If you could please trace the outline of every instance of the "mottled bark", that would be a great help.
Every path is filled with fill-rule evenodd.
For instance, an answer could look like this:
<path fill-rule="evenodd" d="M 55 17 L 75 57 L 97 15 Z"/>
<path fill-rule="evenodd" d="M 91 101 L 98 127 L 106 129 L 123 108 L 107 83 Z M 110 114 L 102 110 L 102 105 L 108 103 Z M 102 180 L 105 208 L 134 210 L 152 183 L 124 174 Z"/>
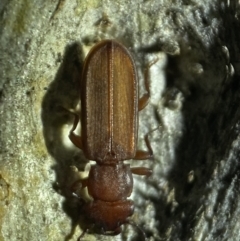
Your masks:
<path fill-rule="evenodd" d="M 136 1 L 123 0 L 107 1 L 92 0 L 62 1 L 11 0 L 0 2 L 0 179 L 0 240 L 7 241 L 24 240 L 76 240 L 86 225 L 80 201 L 71 196 L 70 186 L 76 180 L 87 173 L 77 173 L 75 166 L 82 172 L 87 162 L 81 151 L 73 146 L 68 139 L 68 134 L 73 122 L 73 117 L 65 109 L 74 110 L 78 109 L 81 68 L 85 55 L 95 42 L 104 39 L 116 39 L 129 48 L 136 62 L 140 80 L 140 93 L 144 94 L 143 70 L 151 60 L 159 58 L 158 62 L 152 67 L 150 79 L 151 97 L 150 105 L 140 113 L 139 136 L 139 149 L 144 148 L 144 135 L 159 126 L 149 137 L 155 156 L 154 161 L 132 161 L 134 166 L 146 165 L 153 168 L 154 173 L 149 179 L 136 176 L 132 198 L 135 203 L 135 213 L 132 220 L 144 229 L 149 240 L 205 240 L 240 240 L 239 152 L 240 148 L 239 128 L 240 110 L 240 54 L 239 1 L 154 1 L 150 0 Z M 140 235 L 133 227 L 126 225 L 122 234 L 117 237 L 110 237 L 94 234 L 86 234 L 83 240 L 140 240 Z"/>

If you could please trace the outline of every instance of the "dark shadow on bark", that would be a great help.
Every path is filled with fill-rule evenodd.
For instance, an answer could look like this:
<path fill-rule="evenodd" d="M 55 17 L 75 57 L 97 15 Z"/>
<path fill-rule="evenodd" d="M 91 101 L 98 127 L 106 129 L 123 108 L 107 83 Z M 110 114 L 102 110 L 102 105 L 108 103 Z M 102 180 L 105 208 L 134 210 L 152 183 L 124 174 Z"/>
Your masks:
<path fill-rule="evenodd" d="M 211 39 L 211 47 L 206 49 L 200 39 L 196 41 L 197 33 L 194 33 L 190 23 L 186 30 L 189 34 L 189 37 L 196 46 L 190 46 L 193 48 L 199 48 L 200 56 L 208 55 L 206 59 L 202 58 L 200 62 L 204 70 L 203 74 L 192 81 L 188 79 L 189 77 L 183 72 L 185 59 L 189 57 L 187 52 L 183 52 L 178 56 L 169 56 L 167 70 L 167 89 L 175 88 L 179 89 L 183 93 L 185 98 L 182 110 L 185 129 L 182 137 L 176 150 L 176 160 L 169 173 L 168 178 L 171 188 L 175 190 L 175 198 L 178 204 L 177 208 L 172 211 L 171 204 L 167 204 L 166 200 L 160 197 L 156 200 L 151 200 L 155 203 L 156 217 L 159 221 L 159 229 L 163 238 L 169 227 L 173 228 L 170 240 L 179 240 L 183 241 L 191 239 L 195 224 L 195 218 L 201 210 L 205 210 L 206 200 L 210 188 L 206 184 L 210 182 L 214 177 L 214 171 L 219 163 L 226 158 L 229 153 L 232 143 L 238 135 L 234 127 L 238 122 L 240 118 L 240 93 L 239 70 L 237 71 L 237 63 L 239 66 L 239 45 L 235 44 L 240 43 L 239 24 L 235 15 L 235 9 L 232 5 L 224 11 L 216 10 L 222 14 L 223 26 L 215 37 L 215 39 Z M 221 203 L 227 191 L 227 187 L 234 176 L 239 176 L 240 162 L 230 168 L 227 176 L 223 177 L 221 181 L 222 185 L 222 191 L 218 192 L 217 203 Z M 217 82 L 209 78 L 205 73 L 210 72 L 220 78 Z M 226 45 L 230 53 L 230 60 L 222 50 L 222 45 Z M 223 234 L 225 229 L 216 231 L 215 235 L 216 241 Z M 230 63 L 234 66 L 235 74 L 230 77 Z M 188 183 L 188 177 L 189 173 L 194 173 L 194 180 Z M 212 219 L 209 219 L 209 229 L 214 224 Z M 227 5 L 227 1 L 223 1 L 218 5 L 223 4 Z M 234 203 L 230 211 L 234 213 Z M 158 48 L 151 46 L 150 51 Z M 187 46 L 181 46 L 181 49 L 187 49 Z M 208 24 L 208 21 L 203 19 L 203 23 Z M 216 213 L 217 207 L 214 210 Z"/>
<path fill-rule="evenodd" d="M 56 59 L 56 64 L 61 61 L 61 64 L 55 78 L 51 83 L 47 90 L 42 103 L 42 112 L 41 114 L 43 126 L 43 133 L 47 149 L 49 153 L 54 159 L 56 163 L 52 168 L 53 168 L 56 174 L 56 181 L 53 185 L 53 188 L 66 198 L 65 202 L 63 204 L 63 208 L 64 210 L 72 220 L 72 230 L 66 238 L 66 240 L 70 239 L 73 234 L 76 227 L 79 223 L 83 223 L 81 220 L 81 215 L 82 211 L 81 209 L 82 201 L 72 196 L 71 186 L 79 177 L 77 172 L 73 171 L 72 166 L 76 166 L 78 169 L 83 171 L 87 161 L 80 150 L 76 148 L 70 148 L 65 142 L 69 142 L 68 137 L 68 133 L 64 131 L 64 127 L 72 128 L 73 120 L 73 115 L 68 110 L 75 109 L 80 100 L 80 89 L 81 73 L 83 61 L 83 52 L 79 43 L 75 42 L 65 48 L 65 52 L 63 57 L 59 54 Z"/>

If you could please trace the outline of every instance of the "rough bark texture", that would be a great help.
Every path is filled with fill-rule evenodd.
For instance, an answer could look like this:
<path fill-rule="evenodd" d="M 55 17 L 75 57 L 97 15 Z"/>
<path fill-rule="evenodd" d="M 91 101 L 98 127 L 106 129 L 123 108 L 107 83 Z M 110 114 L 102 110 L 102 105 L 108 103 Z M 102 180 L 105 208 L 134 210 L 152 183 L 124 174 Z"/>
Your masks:
<path fill-rule="evenodd" d="M 140 93 L 144 93 L 143 70 L 152 59 L 159 58 L 158 62 L 151 68 L 150 84 L 151 88 L 151 103 L 140 115 L 139 138 L 139 148 L 144 148 L 143 135 L 159 125 L 159 129 L 149 134 L 155 156 L 154 162 L 143 162 L 132 161 L 134 166 L 146 165 L 153 168 L 154 174 L 147 179 L 136 176 L 132 198 L 135 203 L 135 213 L 132 220 L 144 229 L 149 240 L 207 240 L 221 241 L 226 240 L 240 240 L 239 154 L 240 150 L 240 84 L 239 80 L 240 70 L 240 7 L 237 0 L 191 1 L 162 1 L 144 0 L 140 1 L 118 0 L 113 1 L 87 0 L 66 1 L 22 0 L 2 0 L 0 4 L 0 179 L 0 240 L 7 241 L 24 240 L 76 240 L 86 225 L 79 201 L 70 195 L 69 186 L 80 177 L 88 173 L 77 173 L 75 166 L 82 172 L 87 162 L 81 152 L 69 142 L 68 133 L 73 121 L 72 116 L 61 107 L 74 110 L 79 103 L 79 82 L 82 63 L 87 52 L 94 43 L 102 39 L 116 39 L 130 48 L 136 62 L 140 79 Z M 113 238 L 90 233 L 85 235 L 84 240 L 140 240 L 141 236 L 132 226 L 125 226 L 122 234 Z"/>

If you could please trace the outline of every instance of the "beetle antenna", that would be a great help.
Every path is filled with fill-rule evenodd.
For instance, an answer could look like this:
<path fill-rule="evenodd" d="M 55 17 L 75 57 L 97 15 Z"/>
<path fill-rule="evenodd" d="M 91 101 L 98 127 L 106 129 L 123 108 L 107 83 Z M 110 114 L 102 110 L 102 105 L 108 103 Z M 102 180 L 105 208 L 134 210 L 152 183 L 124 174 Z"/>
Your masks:
<path fill-rule="evenodd" d="M 78 237 L 77 241 L 81 241 L 83 237 L 84 237 L 87 232 L 88 234 L 88 231 L 94 227 L 94 223 L 93 225 L 90 225 L 90 227 L 85 228 L 82 232 L 80 236 Z"/>
<path fill-rule="evenodd" d="M 132 226 L 141 233 L 142 239 L 142 241 L 146 241 L 146 235 L 142 228 L 134 222 L 129 220 L 128 220 L 124 223 L 128 224 Z"/>
<path fill-rule="evenodd" d="M 81 234 L 78 238 L 77 241 L 81 241 L 82 237 L 85 235 L 88 230 L 88 228 L 85 228 Z"/>
<path fill-rule="evenodd" d="M 81 241 L 81 240 L 89 229 L 90 228 L 85 228 L 81 234 L 78 238 L 77 241 Z"/>

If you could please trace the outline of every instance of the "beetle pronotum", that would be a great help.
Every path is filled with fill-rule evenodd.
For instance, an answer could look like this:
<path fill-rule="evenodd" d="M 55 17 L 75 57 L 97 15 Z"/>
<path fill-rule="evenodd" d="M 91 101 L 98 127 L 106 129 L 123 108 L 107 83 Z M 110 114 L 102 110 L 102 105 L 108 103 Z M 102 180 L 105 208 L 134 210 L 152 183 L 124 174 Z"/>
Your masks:
<path fill-rule="evenodd" d="M 144 108 L 148 102 L 150 93 L 147 78 L 149 68 L 153 63 L 149 65 L 145 73 L 145 79 L 146 93 L 142 98 L 138 99 L 138 81 L 136 69 L 134 62 L 128 50 L 121 44 L 113 40 L 103 40 L 92 48 L 85 60 L 82 74 L 81 85 L 81 93 L 80 97 L 81 101 L 81 136 L 76 135 L 74 132 L 79 121 L 78 115 L 75 115 L 75 121 L 69 135 L 70 140 L 79 148 L 82 150 L 86 158 L 90 160 L 94 160 L 97 164 L 91 166 L 88 177 L 78 181 L 82 184 L 82 188 L 87 187 L 89 194 L 93 200 L 85 204 L 83 209 L 92 223 L 102 229 L 104 233 L 110 233 L 114 235 L 121 232 L 121 225 L 129 223 L 128 218 L 133 214 L 134 208 L 133 201 L 127 198 L 131 195 L 133 184 L 133 179 L 132 174 L 143 175 L 148 176 L 152 173 L 151 169 L 144 167 L 137 167 L 131 168 L 129 164 L 124 164 L 124 160 L 131 159 L 143 160 L 150 159 L 153 154 L 152 149 L 146 135 L 145 140 L 148 151 L 136 150 L 138 126 L 138 112 Z M 84 235 L 84 231 L 79 239 Z"/>

